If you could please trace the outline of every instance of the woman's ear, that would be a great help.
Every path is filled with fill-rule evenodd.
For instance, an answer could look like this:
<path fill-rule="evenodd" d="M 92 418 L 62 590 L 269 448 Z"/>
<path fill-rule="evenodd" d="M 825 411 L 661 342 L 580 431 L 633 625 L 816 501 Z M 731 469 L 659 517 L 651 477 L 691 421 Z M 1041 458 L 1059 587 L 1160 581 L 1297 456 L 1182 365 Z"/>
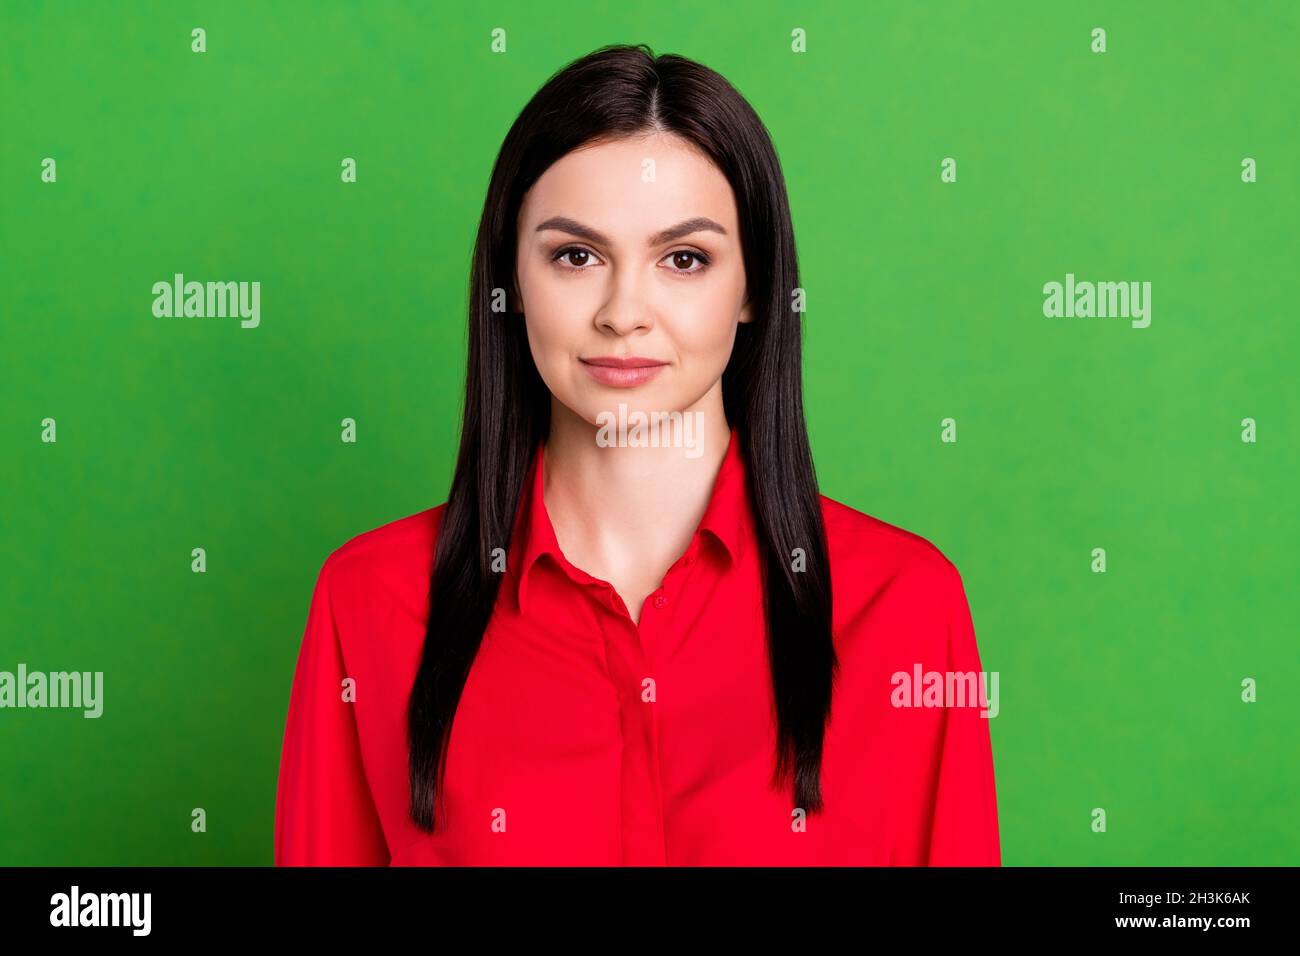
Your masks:
<path fill-rule="evenodd" d="M 748 323 L 753 321 L 753 314 L 751 300 L 747 297 L 740 311 L 738 321 L 741 323 Z"/>

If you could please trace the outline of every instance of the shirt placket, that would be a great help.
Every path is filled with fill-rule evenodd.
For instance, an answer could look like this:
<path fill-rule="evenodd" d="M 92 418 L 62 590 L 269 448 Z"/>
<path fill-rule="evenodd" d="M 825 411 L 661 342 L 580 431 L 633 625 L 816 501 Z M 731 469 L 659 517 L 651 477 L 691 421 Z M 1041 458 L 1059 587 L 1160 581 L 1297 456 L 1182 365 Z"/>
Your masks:
<path fill-rule="evenodd" d="M 622 766 L 622 834 L 624 866 L 667 866 L 658 700 L 664 690 L 655 671 L 656 648 L 662 647 L 673 617 L 673 593 L 679 578 L 677 565 L 667 575 L 662 585 L 645 599 L 638 624 L 634 624 L 617 592 L 608 583 L 600 582 L 608 612 L 604 625 L 607 664 L 619 697 L 623 743 Z M 681 565 L 692 564 L 695 550 L 693 546 Z"/>

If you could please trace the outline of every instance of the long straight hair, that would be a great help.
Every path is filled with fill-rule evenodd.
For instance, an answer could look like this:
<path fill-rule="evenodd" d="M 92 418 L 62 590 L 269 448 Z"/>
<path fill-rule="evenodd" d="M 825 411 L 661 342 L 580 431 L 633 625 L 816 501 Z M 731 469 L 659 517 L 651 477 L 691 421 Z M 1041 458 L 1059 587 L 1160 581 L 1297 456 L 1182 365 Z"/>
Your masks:
<path fill-rule="evenodd" d="M 550 165 L 576 148 L 596 140 L 662 131 L 682 137 L 703 151 L 725 175 L 734 191 L 753 321 L 740 324 L 723 380 L 724 409 L 746 459 L 762 573 L 777 736 L 773 785 L 785 785 L 794 769 L 793 804 L 813 813 L 822 810 L 820 768 L 836 662 L 831 633 L 831 588 L 824 527 L 803 410 L 796 250 L 783 175 L 769 135 L 751 106 L 722 76 L 698 63 L 641 45 L 608 45 L 562 68 L 532 97 L 506 134 L 491 175 L 474 250 L 469 296 L 469 341 L 463 421 L 456 467 L 437 538 L 425 641 L 408 708 L 410 816 L 421 829 L 433 833 L 453 721 L 467 678 L 493 611 L 503 575 L 491 570 L 490 553 L 509 544 L 532 454 L 549 429 L 550 395 L 531 357 L 522 316 L 516 311 L 493 311 L 494 297 L 514 288 L 517 215 L 524 195 Z M 796 572 L 791 560 L 795 549 L 803 549 L 806 565 Z"/>

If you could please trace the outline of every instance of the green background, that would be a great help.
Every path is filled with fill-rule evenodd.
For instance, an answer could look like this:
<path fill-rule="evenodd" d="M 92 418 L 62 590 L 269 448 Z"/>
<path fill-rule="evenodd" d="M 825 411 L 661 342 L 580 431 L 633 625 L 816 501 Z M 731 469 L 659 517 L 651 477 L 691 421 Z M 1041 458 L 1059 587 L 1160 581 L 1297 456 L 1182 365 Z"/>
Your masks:
<path fill-rule="evenodd" d="M 469 257 L 492 161 L 511 120 L 553 70 L 607 42 L 639 42 L 699 59 L 729 78 L 765 118 L 785 166 L 806 296 L 808 416 L 823 493 L 931 539 L 962 570 L 985 669 L 1001 673 L 1001 712 L 992 725 L 1005 864 L 1293 864 L 1300 862 L 1297 609 L 1297 188 L 1300 7 L 1291 2 L 779 4 L 500 2 L 464 11 L 430 3 L 6 3 L 0 9 L 0 303 L 3 309 L 0 669 L 105 671 L 105 715 L 94 721 L 68 710 L 0 710 L 0 864 L 270 864 L 275 788 L 288 693 L 313 582 L 326 555 L 355 534 L 444 500 L 458 431 Z M 155 319 L 150 286 L 173 275 L 262 282 L 262 326 L 243 330 L 236 319 Z M 1080 279 L 1152 282 L 1152 321 L 1044 318 L 1042 285 L 1070 272 Z M 358 183 L 340 183 L 341 158 L 357 159 Z M 191 548 L 207 549 L 208 573 L 191 573 Z M 958 443 L 940 443 L 940 421 L 957 419 Z M 492 28 L 507 29 L 507 54 L 489 51 Z M 339 441 L 342 418 L 358 421 L 358 443 Z M 58 420 L 58 444 L 40 442 L 44 417 Z M 42 158 L 57 159 L 58 183 L 40 182 Z M 1258 420 L 1258 443 L 1240 441 L 1242 418 Z M 1240 701 L 1242 678 L 1258 680 L 1258 703 Z M 206 808 L 208 832 L 191 833 L 191 808 Z M 940 182 L 942 158 L 958 160 L 957 183 Z M 1092 548 L 1107 549 L 1107 573 L 1090 572 Z M 193 27 L 207 29 L 207 53 L 190 52 Z M 1108 832 L 1091 832 L 1091 808 L 1107 810 Z M 1090 52 L 1095 26 L 1108 30 L 1108 52 Z M 1245 156 L 1258 160 L 1258 183 L 1241 182 Z M 807 30 L 807 53 L 790 52 L 794 27 Z"/>

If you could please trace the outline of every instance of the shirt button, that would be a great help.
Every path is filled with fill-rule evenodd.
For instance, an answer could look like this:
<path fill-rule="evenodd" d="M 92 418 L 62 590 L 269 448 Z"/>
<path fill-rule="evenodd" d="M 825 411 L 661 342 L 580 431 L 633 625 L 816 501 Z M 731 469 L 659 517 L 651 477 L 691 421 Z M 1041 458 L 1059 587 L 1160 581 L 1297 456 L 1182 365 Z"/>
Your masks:
<path fill-rule="evenodd" d="M 657 595 L 654 600 L 654 606 L 659 609 L 662 609 L 667 603 L 667 598 L 662 595 Z"/>

